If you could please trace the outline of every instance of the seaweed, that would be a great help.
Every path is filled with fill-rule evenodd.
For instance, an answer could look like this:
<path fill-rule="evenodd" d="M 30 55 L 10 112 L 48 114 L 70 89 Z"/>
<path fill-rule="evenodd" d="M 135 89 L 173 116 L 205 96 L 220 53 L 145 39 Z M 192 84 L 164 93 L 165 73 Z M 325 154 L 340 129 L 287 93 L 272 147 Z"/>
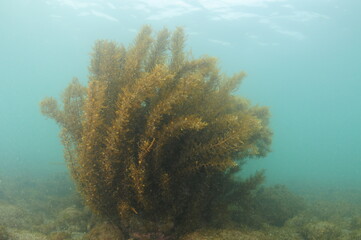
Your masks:
<path fill-rule="evenodd" d="M 113 41 L 102 40 L 96 41 L 92 54 L 88 85 L 83 87 L 75 77 L 62 95 L 62 105 L 50 96 L 41 102 L 41 112 L 46 116 L 55 120 L 62 128 L 60 136 L 64 147 L 64 155 L 72 176 L 87 205 L 96 213 L 105 217 L 115 226 L 119 227 L 126 236 L 137 234 L 158 234 L 171 235 L 175 232 L 184 232 L 198 228 L 219 217 L 222 209 L 227 213 L 227 206 L 232 203 L 243 203 L 251 189 L 256 188 L 263 179 L 262 172 L 242 182 L 234 178 L 248 158 L 263 157 L 270 151 L 271 138 L 272 134 L 268 126 L 269 112 L 267 107 L 254 106 L 246 99 L 233 94 L 245 76 L 244 72 L 237 73 L 230 77 L 220 72 L 216 58 L 205 56 L 195 59 L 185 53 L 185 34 L 183 29 L 179 27 L 172 33 L 166 29 L 161 30 L 154 39 L 151 26 L 144 26 L 132 44 L 127 48 Z"/>

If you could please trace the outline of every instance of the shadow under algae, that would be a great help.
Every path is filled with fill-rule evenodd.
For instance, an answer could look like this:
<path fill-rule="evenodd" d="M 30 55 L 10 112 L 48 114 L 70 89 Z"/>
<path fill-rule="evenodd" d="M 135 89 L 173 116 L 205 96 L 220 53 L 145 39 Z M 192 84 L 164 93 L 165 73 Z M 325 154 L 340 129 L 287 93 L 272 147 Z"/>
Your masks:
<path fill-rule="evenodd" d="M 246 158 L 265 156 L 269 151 L 272 135 L 268 125 L 269 113 L 268 108 L 250 105 L 249 101 L 231 93 L 238 87 L 246 74 L 242 72 L 229 77 L 219 71 L 216 58 L 206 56 L 194 59 L 184 52 L 185 36 L 183 28 L 178 28 L 172 33 L 166 29 L 160 30 L 154 40 L 150 26 L 144 26 L 133 43 L 127 48 L 112 41 L 102 40 L 96 42 L 92 54 L 89 82 L 86 87 L 82 86 L 77 79 L 73 80 L 63 93 L 61 107 L 53 97 L 45 98 L 41 103 L 41 112 L 48 117 L 52 118 L 62 127 L 61 136 L 66 160 L 72 176 L 87 205 L 96 213 L 104 217 L 115 226 L 119 228 L 124 236 L 136 238 L 150 236 L 150 238 L 173 239 L 175 235 L 185 233 L 212 223 L 221 223 L 223 218 L 227 218 L 227 206 L 242 203 L 263 180 L 263 173 L 260 172 L 241 182 L 235 178 Z"/>

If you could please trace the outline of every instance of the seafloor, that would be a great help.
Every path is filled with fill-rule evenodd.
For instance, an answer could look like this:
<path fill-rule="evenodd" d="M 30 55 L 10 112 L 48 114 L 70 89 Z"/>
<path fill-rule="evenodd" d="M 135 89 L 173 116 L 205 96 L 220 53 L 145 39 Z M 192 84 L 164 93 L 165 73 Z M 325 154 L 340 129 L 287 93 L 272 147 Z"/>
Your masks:
<path fill-rule="evenodd" d="M 220 229 L 207 227 L 176 238 L 183 240 L 305 240 L 361 240 L 361 191 L 325 188 L 318 188 L 297 190 L 297 194 L 293 193 L 283 185 L 259 188 L 254 194 L 255 203 L 252 212 L 245 218 L 242 214 L 234 216 L 234 222 Z M 104 220 L 94 215 L 82 203 L 81 197 L 77 194 L 71 182 L 66 174 L 59 174 L 48 178 L 31 176 L 13 177 L 1 177 L 0 182 L 0 240 L 107 240 L 126 239 L 116 234 L 116 229 Z M 161 234 L 135 234 L 129 239 L 138 240 L 166 240 L 171 239 Z"/>

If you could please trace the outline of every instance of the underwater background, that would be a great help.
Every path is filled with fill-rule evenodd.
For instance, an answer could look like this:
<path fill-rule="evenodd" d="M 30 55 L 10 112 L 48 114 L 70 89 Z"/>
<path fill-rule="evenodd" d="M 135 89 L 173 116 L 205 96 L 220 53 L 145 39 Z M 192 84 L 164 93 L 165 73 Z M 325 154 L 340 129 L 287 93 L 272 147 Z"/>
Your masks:
<path fill-rule="evenodd" d="M 320 190 L 330 192 L 336 191 L 358 193 L 361 187 L 361 27 L 361 2 L 350 0 L 223 0 L 219 1 L 201 0 L 192 1 L 182 0 L 167 1 L 163 0 L 126 1 L 106 0 L 14 0 L 0 2 L 0 186 L 5 178 L 22 178 L 39 179 L 60 174 L 66 175 L 68 171 L 63 159 L 63 148 L 58 137 L 59 129 L 55 123 L 40 114 L 39 103 L 45 96 L 58 96 L 74 76 L 84 84 L 87 82 L 91 48 L 97 39 L 112 40 L 129 45 L 144 24 L 150 24 L 156 31 L 166 27 L 173 30 L 178 26 L 183 26 L 187 35 L 186 49 L 191 49 L 194 56 L 210 55 L 218 58 L 222 70 L 229 75 L 242 70 L 248 74 L 236 93 L 251 100 L 253 104 L 270 107 L 271 115 L 270 126 L 273 132 L 272 151 L 265 158 L 248 160 L 241 175 L 253 174 L 256 170 L 265 169 L 266 185 L 281 184 L 298 193 Z"/>
<path fill-rule="evenodd" d="M 75 75 L 83 83 L 87 83 L 89 56 L 92 47 L 96 39 L 107 39 L 129 44 L 142 24 L 150 24 L 156 30 L 166 27 L 173 29 L 177 26 L 183 26 L 187 35 L 187 48 L 192 50 L 194 56 L 209 55 L 219 58 L 221 69 L 229 75 L 243 69 L 248 74 L 239 89 L 239 94 L 248 98 L 255 104 L 269 106 L 272 114 L 271 127 L 274 133 L 272 151 L 266 158 L 250 160 L 245 168 L 251 173 L 256 169 L 266 169 L 267 183 L 306 186 L 322 185 L 326 187 L 361 187 L 361 126 L 361 53 L 360 2 L 351 0 L 341 1 L 334 0 L 302 1 L 271 0 L 177 1 L 97 1 L 53 0 L 43 1 L 16 0 L 0 2 L 0 70 L 1 74 L 0 85 L 0 175 L 15 174 L 40 176 L 66 170 L 56 124 L 41 116 L 38 105 L 43 96 L 58 96 Z"/>

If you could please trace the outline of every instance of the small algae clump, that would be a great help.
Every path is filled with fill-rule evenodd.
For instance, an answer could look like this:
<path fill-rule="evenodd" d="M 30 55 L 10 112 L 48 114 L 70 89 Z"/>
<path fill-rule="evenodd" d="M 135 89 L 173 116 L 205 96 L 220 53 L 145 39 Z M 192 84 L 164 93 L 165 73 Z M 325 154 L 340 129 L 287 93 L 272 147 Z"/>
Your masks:
<path fill-rule="evenodd" d="M 306 204 L 302 198 L 290 192 L 285 186 L 281 185 L 276 185 L 272 187 L 263 187 L 258 190 L 255 195 L 254 200 L 255 210 L 262 219 L 267 223 L 271 225 L 279 226 L 283 226 L 287 220 L 292 218 L 298 214 L 302 211 L 306 209 Z"/>
<path fill-rule="evenodd" d="M 180 238 L 180 240 L 274 240 L 276 239 L 271 236 L 270 236 L 266 233 L 265 233 L 258 231 L 245 231 L 226 229 L 202 229 L 195 232 L 186 235 Z M 287 239 L 290 240 L 294 240 L 292 239 Z"/>
<path fill-rule="evenodd" d="M 0 225 L 0 240 L 10 240 L 10 236 L 6 228 L 5 227 Z"/>
<path fill-rule="evenodd" d="M 83 240 L 125 240 L 125 239 L 121 231 L 116 227 L 112 224 L 105 222 L 104 223 L 100 223 L 95 226 L 91 231 L 84 236 Z"/>
<path fill-rule="evenodd" d="M 51 234 L 50 233 L 49 240 L 71 240 L 72 238 L 70 233 L 64 232 L 55 232 Z"/>
<path fill-rule="evenodd" d="M 172 33 L 165 29 L 161 30 L 154 38 L 150 26 L 144 26 L 133 43 L 127 48 L 112 41 L 100 40 L 95 43 L 90 66 L 90 77 L 87 86 L 83 86 L 75 78 L 62 94 L 62 105 L 50 97 L 41 101 L 41 110 L 43 114 L 53 119 L 62 127 L 61 137 L 65 150 L 65 157 L 73 178 L 87 205 L 96 213 L 105 217 L 108 221 L 122 230 L 126 237 L 133 235 L 146 236 L 150 235 L 167 237 L 177 232 L 190 231 L 212 221 L 219 216 L 219 212 L 226 212 L 228 204 L 241 204 L 243 199 L 262 181 L 263 175 L 259 173 L 243 182 L 236 180 L 234 176 L 247 159 L 254 157 L 264 157 L 269 151 L 272 135 L 268 126 L 269 112 L 267 107 L 252 106 L 248 100 L 233 94 L 245 75 L 242 71 L 229 77 L 219 71 L 216 58 L 206 56 L 194 59 L 184 52 L 185 36 L 182 28 L 178 28 Z"/>
<path fill-rule="evenodd" d="M 18 206 L 10 204 L 4 203 L 0 203 L 0 226 L 3 226 L 11 228 L 26 228 L 30 226 L 32 222 L 33 219 L 32 219 L 30 214 L 29 213 Z"/>
<path fill-rule="evenodd" d="M 324 221 L 319 221 L 321 222 L 312 222 L 304 226 L 302 230 L 301 231 L 301 235 L 307 240 L 329 240 L 338 239 L 341 235 L 341 229 L 336 225 L 332 223 Z"/>
<path fill-rule="evenodd" d="M 91 217 L 90 213 L 83 209 L 79 209 L 74 206 L 71 206 L 64 209 L 59 212 L 56 219 L 55 224 L 59 229 L 66 229 L 67 231 L 78 232 L 83 232 L 87 230 L 87 225 L 90 217 Z"/>

